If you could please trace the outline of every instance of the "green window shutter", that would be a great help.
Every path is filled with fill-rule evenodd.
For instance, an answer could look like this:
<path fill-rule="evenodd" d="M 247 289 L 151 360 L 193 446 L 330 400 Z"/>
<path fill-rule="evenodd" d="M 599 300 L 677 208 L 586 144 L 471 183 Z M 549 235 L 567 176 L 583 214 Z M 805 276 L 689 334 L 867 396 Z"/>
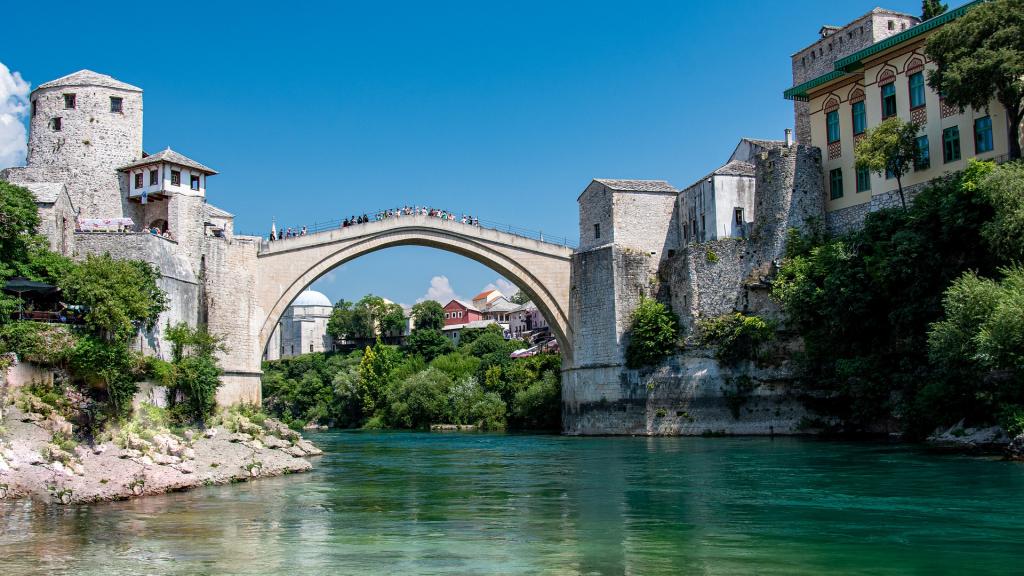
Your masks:
<path fill-rule="evenodd" d="M 837 168 L 830 171 L 830 199 L 835 200 L 843 196 L 843 189 L 842 172 L 841 168 Z"/>
<path fill-rule="evenodd" d="M 827 139 L 829 143 L 837 142 L 840 138 L 840 129 L 838 111 L 827 112 L 826 118 L 827 130 Z"/>
<path fill-rule="evenodd" d="M 930 151 L 928 137 L 929 136 L 925 135 L 917 138 L 916 142 L 918 150 L 914 165 L 915 170 L 923 170 L 930 167 Z"/>
<path fill-rule="evenodd" d="M 864 101 L 854 103 L 852 106 L 853 126 L 854 134 L 863 134 L 866 130 L 866 113 Z"/>
<path fill-rule="evenodd" d="M 921 71 L 910 76 L 909 83 L 911 108 L 917 108 L 925 105 L 925 84 L 924 77 Z"/>
<path fill-rule="evenodd" d="M 882 98 L 882 113 L 883 119 L 895 116 L 897 112 L 896 103 L 895 87 L 894 83 L 884 84 L 881 88 Z"/>
<path fill-rule="evenodd" d="M 975 119 L 975 153 L 979 154 L 993 150 L 992 125 L 990 116 Z"/>
<path fill-rule="evenodd" d="M 869 191 L 871 189 L 870 178 L 870 170 L 866 168 L 857 168 L 856 173 L 856 191 L 859 192 Z"/>

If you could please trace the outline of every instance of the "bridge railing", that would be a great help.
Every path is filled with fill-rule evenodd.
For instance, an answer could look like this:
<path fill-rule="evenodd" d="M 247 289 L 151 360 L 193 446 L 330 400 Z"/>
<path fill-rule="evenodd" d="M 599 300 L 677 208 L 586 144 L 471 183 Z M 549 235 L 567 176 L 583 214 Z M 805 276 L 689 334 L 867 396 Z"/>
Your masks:
<path fill-rule="evenodd" d="M 483 219 L 475 219 L 473 224 L 462 224 L 468 226 L 477 226 L 522 237 L 564 246 L 575 249 L 577 245 L 576 241 L 567 237 L 549 234 L 539 231 Z M 306 225 L 307 235 L 334 230 L 341 229 L 345 219 L 335 219 L 324 221 L 316 221 L 311 225 Z M 268 234 L 235 232 L 240 235 L 258 236 L 262 238 L 261 249 L 269 246 Z M 392 219 L 411 218 L 417 215 L 401 215 L 386 217 L 378 221 L 371 216 L 369 223 Z M 301 225 L 296 227 L 291 225 L 292 230 L 297 232 L 302 229 Z M 278 234 L 290 227 L 289 226 L 278 227 Z M 287 241 L 291 238 L 284 238 L 276 241 Z M 358 227 L 363 224 L 351 224 L 350 226 Z M 461 223 L 461 216 L 454 220 Z M 372 214 L 377 214 L 385 211 L 379 211 Z"/>

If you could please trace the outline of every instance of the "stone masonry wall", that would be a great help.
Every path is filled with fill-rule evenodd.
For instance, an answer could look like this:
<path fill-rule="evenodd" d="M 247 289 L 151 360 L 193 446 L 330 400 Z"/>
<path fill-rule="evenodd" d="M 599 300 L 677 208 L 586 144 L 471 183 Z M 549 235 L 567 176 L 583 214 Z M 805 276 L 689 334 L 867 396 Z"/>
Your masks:
<path fill-rule="evenodd" d="M 677 236 L 679 227 L 676 206 L 677 193 L 630 191 L 632 192 L 616 192 L 613 197 L 613 207 L 614 239 L 617 246 L 633 249 L 644 252 L 651 256 L 651 273 L 655 270 L 658 264 L 667 254 L 668 250 L 675 250 L 678 245 Z"/>
<path fill-rule="evenodd" d="M 613 192 L 599 182 L 593 181 L 578 198 L 579 210 L 579 250 L 588 250 L 600 246 L 611 244 L 614 240 L 614 229 L 612 217 L 612 198 Z M 600 237 L 595 235 L 595 225 L 599 227 Z"/>
<path fill-rule="evenodd" d="M 198 319 L 199 287 L 198 279 L 187 259 L 180 254 L 178 243 L 163 238 L 146 234 L 89 233 L 75 233 L 76 257 L 83 258 L 87 255 L 98 255 L 109 254 L 118 259 L 129 259 L 142 260 L 153 264 L 162 275 L 157 282 L 158 286 L 167 295 L 167 309 L 160 314 L 155 328 L 144 335 L 143 347 L 147 353 L 170 361 L 170 346 L 164 338 L 164 332 L 168 324 L 183 322 L 195 327 Z"/>
<path fill-rule="evenodd" d="M 693 332 L 698 320 L 729 313 L 738 307 L 743 286 L 743 280 L 748 273 L 747 254 L 747 244 L 743 239 L 725 238 L 691 245 L 665 262 L 666 284 L 669 288 L 669 302 L 679 318 L 684 332 Z"/>
<path fill-rule="evenodd" d="M 685 354 L 673 356 L 653 370 L 625 370 L 615 373 L 609 369 L 578 371 L 568 376 L 569 388 L 576 395 L 588 380 L 596 384 L 586 403 L 575 397 L 563 404 L 563 432 L 573 435 L 610 434 L 657 435 L 748 434 L 760 435 L 801 433 L 801 420 L 808 414 L 792 391 L 789 366 L 759 367 L 749 363 L 734 367 L 723 366 L 706 350 L 690 350 Z"/>
<path fill-rule="evenodd" d="M 242 402 L 257 403 L 261 402 L 260 361 L 263 352 L 259 347 L 259 331 L 266 312 L 258 307 L 256 295 L 256 261 L 259 238 L 237 236 L 231 239 L 209 237 L 201 264 L 204 271 L 202 280 L 205 296 L 205 306 L 210 332 L 226 336 L 228 351 L 221 355 L 220 362 L 224 372 L 217 398 L 218 403 L 224 405 Z"/>
<path fill-rule="evenodd" d="M 823 222 L 825 215 L 823 178 L 822 174 L 820 150 L 815 147 L 800 145 L 789 147 L 774 148 L 755 160 L 756 193 L 754 226 L 750 244 L 750 265 L 755 268 L 769 264 L 782 258 L 785 254 L 785 244 L 789 229 L 794 228 L 802 231 Z"/>
<path fill-rule="evenodd" d="M 50 167 L 63 171 L 64 177 L 55 181 L 66 182 L 72 201 L 83 217 L 133 217 L 136 209 L 122 192 L 122 180 L 116 169 L 142 157 L 142 92 L 94 86 L 60 86 L 35 90 L 32 95 L 36 113 L 31 117 L 27 162 L 31 167 Z M 122 113 L 110 112 L 110 96 L 123 97 Z M 76 94 L 76 108 L 65 109 L 64 94 Z M 61 118 L 61 130 L 53 130 L 53 118 Z"/>
<path fill-rule="evenodd" d="M 828 231 L 834 235 L 846 234 L 857 230 L 863 227 L 864 221 L 868 214 L 882 210 L 902 207 L 898 191 L 894 190 L 872 196 L 870 201 L 843 209 L 834 211 L 827 214 L 827 223 Z M 903 188 L 906 202 L 909 207 L 918 194 L 928 186 L 931 182 L 926 182 Z"/>

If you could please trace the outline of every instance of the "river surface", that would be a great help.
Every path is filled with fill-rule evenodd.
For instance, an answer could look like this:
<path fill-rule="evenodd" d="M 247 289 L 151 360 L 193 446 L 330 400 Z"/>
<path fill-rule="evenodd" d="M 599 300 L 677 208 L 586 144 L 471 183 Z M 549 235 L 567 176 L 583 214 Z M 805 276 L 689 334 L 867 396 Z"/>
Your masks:
<path fill-rule="evenodd" d="M 403 574 L 1005 574 L 1024 573 L 1024 465 L 983 458 L 929 454 L 913 447 L 782 438 L 582 438 L 528 435 L 331 432 L 310 435 L 326 452 L 311 473 L 114 503 L 51 508 L 23 501 L 0 503 L 0 574 Z"/>

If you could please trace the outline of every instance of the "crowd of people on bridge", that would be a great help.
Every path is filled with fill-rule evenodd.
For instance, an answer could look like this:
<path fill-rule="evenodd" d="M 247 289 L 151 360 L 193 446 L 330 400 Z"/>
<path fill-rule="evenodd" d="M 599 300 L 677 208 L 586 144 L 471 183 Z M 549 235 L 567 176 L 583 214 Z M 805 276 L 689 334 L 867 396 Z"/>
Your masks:
<path fill-rule="evenodd" d="M 306 236 L 308 231 L 306 226 L 302 226 L 301 229 L 295 229 L 288 227 L 280 231 L 272 230 L 268 237 L 270 241 L 280 240 L 293 237 Z"/>
<path fill-rule="evenodd" d="M 343 220 L 340 225 L 341 229 L 360 224 L 379 221 L 406 216 L 414 216 L 418 215 L 438 218 L 443 220 L 460 222 L 467 225 L 480 226 L 479 218 L 464 213 L 460 215 L 455 212 L 433 208 L 408 205 L 404 207 L 379 211 L 372 216 L 365 214 L 358 216 L 354 215 Z M 309 233 L 306 226 L 302 226 L 300 229 L 288 227 L 278 231 L 272 230 L 268 237 L 269 241 L 281 240 L 296 237 L 305 236 Z"/>
<path fill-rule="evenodd" d="M 464 213 L 460 216 L 453 212 L 434 208 L 407 205 L 403 207 L 379 211 L 371 218 L 365 214 L 344 219 L 341 224 L 342 228 L 374 221 L 378 221 L 405 216 L 413 216 L 418 215 L 436 217 L 443 220 L 458 221 L 464 224 L 479 226 L 480 222 L 477 218 Z"/>

